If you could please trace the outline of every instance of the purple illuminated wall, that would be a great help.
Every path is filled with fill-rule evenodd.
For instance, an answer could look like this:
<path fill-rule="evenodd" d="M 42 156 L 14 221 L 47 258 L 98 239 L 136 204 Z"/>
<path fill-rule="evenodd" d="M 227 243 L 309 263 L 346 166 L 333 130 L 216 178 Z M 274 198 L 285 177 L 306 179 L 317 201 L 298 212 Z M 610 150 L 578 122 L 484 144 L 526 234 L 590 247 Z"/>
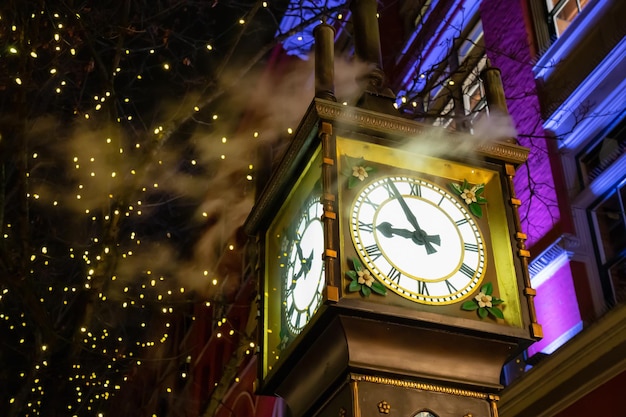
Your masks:
<path fill-rule="evenodd" d="M 531 149 L 528 165 L 520 168 L 515 180 L 517 194 L 523 203 L 520 212 L 523 222 L 523 228 L 528 237 L 527 246 L 531 247 L 547 234 L 558 224 L 560 217 L 555 189 L 551 163 L 548 157 L 548 143 L 542 125 L 539 100 L 536 94 L 536 86 L 531 64 L 532 60 L 529 40 L 525 20 L 525 12 L 521 0 L 483 0 L 480 9 L 487 54 L 493 66 L 501 69 L 505 93 L 509 109 L 517 127 L 520 144 Z M 527 170 L 529 170 L 532 181 L 528 179 Z"/>
<path fill-rule="evenodd" d="M 549 139 L 543 129 L 540 108 L 532 66 L 533 60 L 527 27 L 525 23 L 526 12 L 522 0 L 483 0 L 480 8 L 487 54 L 493 66 L 500 68 L 509 110 L 516 124 L 520 144 L 531 149 L 528 163 L 519 169 L 515 178 L 516 194 L 523 204 L 520 210 L 523 231 L 528 234 L 527 244 L 534 256 L 562 233 L 553 167 L 549 155 Z M 540 285 L 535 301 L 538 319 L 544 329 L 544 339 L 529 349 L 530 356 L 539 351 L 550 353 L 578 331 L 581 321 L 569 263 L 565 265 Z"/>
<path fill-rule="evenodd" d="M 544 330 L 544 338 L 530 347 L 527 353 L 531 356 L 538 352 L 551 353 L 566 341 L 581 330 L 582 322 L 578 309 L 578 305 L 570 265 L 566 263 L 537 288 L 537 295 L 535 302 L 538 315 Z"/>

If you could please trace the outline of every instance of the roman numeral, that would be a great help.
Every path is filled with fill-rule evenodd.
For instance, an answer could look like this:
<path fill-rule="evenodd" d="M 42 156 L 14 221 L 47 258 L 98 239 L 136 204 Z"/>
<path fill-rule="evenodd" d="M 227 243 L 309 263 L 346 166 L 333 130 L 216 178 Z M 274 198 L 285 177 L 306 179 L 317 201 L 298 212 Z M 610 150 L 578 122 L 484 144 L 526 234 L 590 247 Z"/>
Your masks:
<path fill-rule="evenodd" d="M 395 267 L 391 267 L 391 268 L 387 275 L 389 279 L 399 285 L 399 282 L 402 275 Z"/>
<path fill-rule="evenodd" d="M 439 206 L 443 203 L 445 196 L 442 195 L 442 196 L 438 203 L 437 202 L 437 206 Z"/>
<path fill-rule="evenodd" d="M 465 243 L 464 244 L 464 249 L 467 251 L 478 252 L 478 246 L 477 244 Z"/>
<path fill-rule="evenodd" d="M 320 302 L 321 296 L 319 292 L 316 292 L 316 293 L 313 300 L 309 306 L 308 312 L 309 316 L 312 316 L 315 311 L 316 308 Z"/>
<path fill-rule="evenodd" d="M 373 225 L 369 223 L 365 223 L 365 222 L 359 220 L 358 223 L 358 228 L 359 230 L 372 233 L 373 231 Z"/>
<path fill-rule="evenodd" d="M 288 300 L 293 297 L 293 292 L 294 288 L 293 287 L 291 288 L 287 288 L 286 291 L 285 296 L 285 300 Z M 292 305 L 293 307 L 293 304 Z"/>
<path fill-rule="evenodd" d="M 386 182 L 382 184 L 382 186 L 387 192 L 390 198 L 394 198 L 395 196 L 394 190 L 393 190 L 391 185 L 388 183 Z"/>
<path fill-rule="evenodd" d="M 410 195 L 421 197 L 421 185 L 418 183 L 410 183 Z"/>
<path fill-rule="evenodd" d="M 460 226 L 464 224 L 468 223 L 468 222 L 467 218 L 463 218 L 463 219 L 458 220 L 455 222 L 457 226 Z"/>
<path fill-rule="evenodd" d="M 428 290 L 427 283 L 423 281 L 417 281 L 418 287 L 418 293 L 426 296 L 430 295 Z"/>
<path fill-rule="evenodd" d="M 446 280 L 445 282 L 447 286 L 448 291 L 450 294 L 458 292 L 457 291 L 457 289 L 448 281 L 450 280 Z"/>
<path fill-rule="evenodd" d="M 476 271 L 464 263 L 461 265 L 460 272 L 462 273 L 468 277 L 468 278 L 472 278 L 475 274 Z"/>
<path fill-rule="evenodd" d="M 370 205 L 372 207 L 376 210 L 378 209 L 379 205 L 371 200 L 369 197 L 365 197 L 363 200 L 363 203 L 366 204 Z"/>
<path fill-rule="evenodd" d="M 315 209 L 315 216 L 316 218 L 320 218 L 320 209 L 322 209 L 322 205 L 321 202 L 318 202 L 314 205 Z"/>
<path fill-rule="evenodd" d="M 367 254 L 371 259 L 373 261 L 377 260 L 381 255 L 382 257 L 382 253 L 380 249 L 375 243 L 364 248 Z"/>

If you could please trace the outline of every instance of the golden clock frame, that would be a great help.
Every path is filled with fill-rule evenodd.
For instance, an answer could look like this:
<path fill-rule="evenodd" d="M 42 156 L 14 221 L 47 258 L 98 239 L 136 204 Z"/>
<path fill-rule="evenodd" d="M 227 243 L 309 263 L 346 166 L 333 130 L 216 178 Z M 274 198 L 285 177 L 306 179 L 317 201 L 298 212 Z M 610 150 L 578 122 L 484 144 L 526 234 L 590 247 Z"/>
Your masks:
<path fill-rule="evenodd" d="M 322 99 L 315 99 L 315 110 L 321 120 L 319 136 L 322 143 L 325 214 L 330 218 L 325 224 L 328 233 L 325 252 L 326 256 L 327 285 L 328 301 L 341 304 L 352 298 L 351 306 L 362 305 L 362 300 L 345 292 L 343 275 L 348 268 L 345 255 L 340 248 L 348 247 L 340 222 L 345 220 L 335 208 L 346 206 L 345 202 L 340 200 L 340 166 L 341 151 L 338 144 L 343 138 L 368 146 L 377 146 L 386 151 L 380 158 L 380 162 L 392 166 L 400 162 L 401 166 L 411 171 L 416 170 L 410 162 L 420 155 L 410 148 L 421 152 L 423 158 L 437 160 L 436 156 L 428 155 L 429 149 L 441 150 L 440 135 L 433 135 L 431 142 L 424 141 L 430 128 L 411 121 L 362 109 L 355 109 Z M 466 178 L 471 183 L 481 183 L 480 178 L 473 182 L 471 169 L 483 169 L 499 176 L 499 182 L 493 181 L 493 187 L 484 192 L 492 196 L 488 203 L 499 206 L 496 214 L 491 216 L 499 225 L 506 225 L 507 235 L 490 236 L 498 254 L 498 270 L 506 271 L 511 280 L 507 283 L 503 272 L 498 272 L 499 286 L 505 290 L 509 310 L 508 325 L 495 324 L 470 318 L 471 323 L 461 319 L 470 328 L 482 331 L 506 334 L 514 338 L 527 339 L 526 344 L 543 336 L 541 325 L 537 322 L 534 301 L 535 291 L 531 286 L 527 266 L 530 255 L 525 245 L 526 236 L 522 231 L 518 211 L 521 201 L 515 197 L 513 182 L 516 166 L 525 162 L 528 156 L 528 149 L 507 141 L 478 141 L 467 144 L 467 137 L 455 136 L 454 132 L 447 132 L 447 150 L 462 149 L 464 153 L 460 159 L 452 160 L 449 154 L 439 160 L 450 164 L 452 169 L 459 169 L 454 176 L 450 169 L 447 175 L 453 178 Z M 390 313 L 403 317 L 416 318 L 399 309 L 390 309 Z M 403 162 L 393 158 L 394 152 L 405 152 L 408 158 Z M 422 319 L 440 322 L 439 317 L 430 317 L 430 312 L 424 311 Z M 410 144 L 411 138 L 420 137 L 420 143 L 414 146 Z M 445 177 L 446 171 L 442 169 L 440 175 Z M 363 156 L 356 152 L 353 157 Z M 371 309 L 363 305 L 364 310 Z"/>
<path fill-rule="evenodd" d="M 340 172 L 343 164 L 343 155 L 359 158 L 364 157 L 365 163 L 382 165 L 389 168 L 390 172 L 378 172 L 370 177 L 373 182 L 379 176 L 392 175 L 403 175 L 420 177 L 449 191 L 448 183 L 452 182 L 461 183 L 465 180 L 472 184 L 485 184 L 484 195 L 488 197 L 488 207 L 483 218 L 473 220 L 479 225 L 487 252 L 487 270 L 481 284 L 492 282 L 499 291 L 498 296 L 506 301 L 505 322 L 510 326 L 522 328 L 523 324 L 515 267 L 512 260 L 511 234 L 505 211 L 501 176 L 496 166 L 489 168 L 476 164 L 472 166 L 451 160 L 420 154 L 416 154 L 410 151 L 338 136 L 336 140 Z M 405 308 L 426 311 L 437 311 L 456 317 L 465 316 L 471 320 L 479 320 L 474 312 L 461 312 L 459 302 L 447 305 L 425 302 L 421 304 L 413 301 L 408 296 L 397 294 L 410 302 L 395 304 Z M 358 254 L 353 249 L 352 241 L 347 230 L 350 226 L 343 223 L 340 231 L 341 247 L 346 249 L 342 252 L 341 265 L 349 265 L 348 259 Z M 340 207 L 351 207 L 355 193 L 340 184 L 338 198 Z M 385 298 L 372 295 L 368 301 L 386 303 Z M 347 298 L 360 298 L 357 293 L 344 292 L 343 296 Z M 350 213 L 342 213 L 341 218 L 348 222 Z M 388 294 L 389 299 L 396 298 Z M 472 292 L 479 292 L 479 287 Z"/>

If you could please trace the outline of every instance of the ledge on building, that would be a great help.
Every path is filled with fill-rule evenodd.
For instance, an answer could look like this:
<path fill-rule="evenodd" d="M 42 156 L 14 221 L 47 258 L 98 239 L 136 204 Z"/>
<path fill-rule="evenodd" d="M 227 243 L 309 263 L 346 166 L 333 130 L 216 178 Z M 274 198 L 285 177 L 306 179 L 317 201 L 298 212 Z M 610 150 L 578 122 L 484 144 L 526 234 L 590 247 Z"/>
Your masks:
<path fill-rule="evenodd" d="M 504 390 L 498 407 L 500 417 L 520 417 L 524 416 L 545 417 L 553 416 L 608 381 L 626 371 L 626 304 L 620 304 L 611 310 L 597 322 L 583 331 L 554 353 L 540 362 L 524 376 Z"/>

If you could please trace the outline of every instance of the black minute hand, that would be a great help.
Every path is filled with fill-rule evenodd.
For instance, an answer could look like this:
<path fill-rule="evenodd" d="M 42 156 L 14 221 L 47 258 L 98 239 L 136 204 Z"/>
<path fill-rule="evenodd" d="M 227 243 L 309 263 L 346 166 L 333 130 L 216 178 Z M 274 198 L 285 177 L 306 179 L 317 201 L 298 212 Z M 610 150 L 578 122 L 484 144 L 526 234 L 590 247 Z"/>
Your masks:
<path fill-rule="evenodd" d="M 425 246 L 427 254 L 431 254 L 437 251 L 432 245 L 433 243 L 439 245 L 440 245 L 440 239 L 439 235 L 427 235 L 426 232 L 421 229 L 413 213 L 412 213 L 403 197 L 390 178 L 388 181 L 389 186 L 399 203 L 409 223 L 415 228 L 415 232 L 413 234 L 412 239 L 416 244 Z"/>
<path fill-rule="evenodd" d="M 310 271 L 312 264 L 313 255 L 313 251 L 311 251 L 311 253 L 306 259 L 302 253 L 302 249 L 298 241 L 295 244 L 299 261 L 301 265 L 301 271 L 305 271 L 303 272 L 307 273 Z"/>

